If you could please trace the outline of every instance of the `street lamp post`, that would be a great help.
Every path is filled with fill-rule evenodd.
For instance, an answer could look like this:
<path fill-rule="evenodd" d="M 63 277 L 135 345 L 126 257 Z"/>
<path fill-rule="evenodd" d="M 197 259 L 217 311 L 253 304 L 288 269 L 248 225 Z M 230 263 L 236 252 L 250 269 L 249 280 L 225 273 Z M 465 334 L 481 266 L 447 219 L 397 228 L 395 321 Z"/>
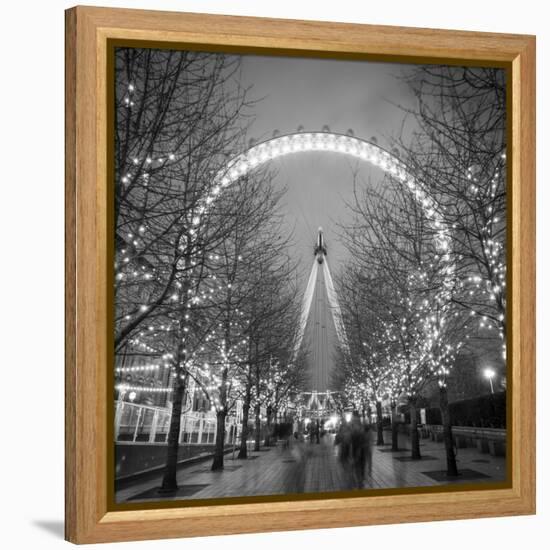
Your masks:
<path fill-rule="evenodd" d="M 491 394 L 494 394 L 494 389 L 492 380 L 495 375 L 496 374 L 494 370 L 490 368 L 486 368 L 484 371 L 484 375 L 489 381 L 491 390 Z"/>

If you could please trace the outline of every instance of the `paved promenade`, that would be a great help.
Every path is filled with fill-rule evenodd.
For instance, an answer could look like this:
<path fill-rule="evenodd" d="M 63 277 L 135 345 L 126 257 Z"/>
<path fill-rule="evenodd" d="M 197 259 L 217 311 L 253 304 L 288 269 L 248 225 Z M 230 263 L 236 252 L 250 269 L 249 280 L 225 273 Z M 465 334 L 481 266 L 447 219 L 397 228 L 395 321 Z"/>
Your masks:
<path fill-rule="evenodd" d="M 337 491 L 354 489 L 354 485 L 350 470 L 339 463 L 333 435 L 326 435 L 319 444 L 295 443 L 287 450 L 281 446 L 266 448 L 253 454 L 246 460 L 232 459 L 231 453 L 225 456 L 225 470 L 217 472 L 210 471 L 211 460 L 180 469 L 178 473 L 178 483 L 181 489 L 171 499 L 194 499 Z M 413 487 L 480 482 L 503 481 L 506 475 L 505 459 L 481 453 L 475 449 L 459 449 L 457 457 L 458 468 L 464 475 L 449 481 L 445 475 L 445 451 L 442 443 L 421 440 L 422 460 L 410 461 L 410 451 L 391 452 L 391 445 L 372 446 L 372 472 L 365 475 L 364 488 L 388 488 Z M 155 490 L 160 484 L 160 477 L 137 483 L 117 492 L 117 502 L 135 502 L 160 499 Z M 400 434 L 400 448 L 409 449 L 408 438 Z"/>

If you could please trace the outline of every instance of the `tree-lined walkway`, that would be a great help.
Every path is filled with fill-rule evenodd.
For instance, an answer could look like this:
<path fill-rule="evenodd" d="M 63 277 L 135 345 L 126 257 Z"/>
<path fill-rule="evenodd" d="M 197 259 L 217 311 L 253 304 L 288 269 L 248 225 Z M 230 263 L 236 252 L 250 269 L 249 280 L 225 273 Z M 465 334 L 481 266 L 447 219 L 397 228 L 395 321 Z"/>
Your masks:
<path fill-rule="evenodd" d="M 202 463 L 181 469 L 178 473 L 178 485 L 183 488 L 181 494 L 171 497 L 161 496 L 170 499 L 194 499 L 247 496 L 325 492 L 348 490 L 353 488 L 351 473 L 340 464 L 332 435 L 325 435 L 320 444 L 302 443 L 295 442 L 288 450 L 281 446 L 264 448 L 246 460 L 232 459 L 230 453 L 226 458 L 224 471 L 211 472 L 209 463 Z M 423 458 L 418 461 L 410 461 L 410 451 L 392 452 L 389 445 L 372 447 L 373 462 L 371 475 L 366 475 L 364 487 L 368 489 L 432 486 L 450 483 L 446 478 L 438 479 L 439 473 L 446 469 L 444 444 L 422 439 L 421 447 Z M 505 458 L 495 457 L 470 448 L 460 449 L 457 457 L 458 467 L 464 474 L 451 483 L 461 483 L 503 481 L 506 475 Z M 160 477 L 117 492 L 117 502 L 156 499 L 154 488 L 160 486 Z M 409 438 L 400 435 L 400 444 L 405 449 L 410 449 Z"/>

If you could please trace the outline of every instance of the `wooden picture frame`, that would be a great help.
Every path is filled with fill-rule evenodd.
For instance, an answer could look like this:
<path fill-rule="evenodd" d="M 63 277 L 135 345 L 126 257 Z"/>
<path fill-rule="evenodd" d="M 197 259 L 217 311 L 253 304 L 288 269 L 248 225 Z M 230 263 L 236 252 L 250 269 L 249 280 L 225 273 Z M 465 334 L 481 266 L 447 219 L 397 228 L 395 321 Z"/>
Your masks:
<path fill-rule="evenodd" d="M 75 7 L 66 12 L 66 487 L 66 539 L 74 543 L 88 543 L 213 535 L 528 514 L 535 514 L 535 38 L 531 36 L 269 19 L 87 7 Z M 109 508 L 107 378 L 110 342 L 107 318 L 111 302 L 108 262 L 108 218 L 111 206 L 107 196 L 107 67 L 109 40 L 125 40 L 199 45 L 224 51 L 264 51 L 322 57 L 346 57 L 375 60 L 500 66 L 508 70 L 510 153 L 508 157 L 509 222 L 508 231 L 509 323 L 508 358 L 511 375 L 508 382 L 512 405 L 509 413 L 511 482 L 505 489 L 423 492 L 410 490 L 372 496 L 232 504 L 116 511 Z"/>

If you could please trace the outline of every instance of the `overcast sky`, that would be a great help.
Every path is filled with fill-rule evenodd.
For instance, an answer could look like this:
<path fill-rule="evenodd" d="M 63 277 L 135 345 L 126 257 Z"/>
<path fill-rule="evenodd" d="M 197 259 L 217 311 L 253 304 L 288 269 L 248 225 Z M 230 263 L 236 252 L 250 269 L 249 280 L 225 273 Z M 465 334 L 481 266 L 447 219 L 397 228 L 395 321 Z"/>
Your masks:
<path fill-rule="evenodd" d="M 271 137 L 275 128 L 282 134 L 292 132 L 302 125 L 306 131 L 319 131 L 327 124 L 333 132 L 345 133 L 350 127 L 356 136 L 369 139 L 375 135 L 380 146 L 387 146 L 389 137 L 399 135 L 405 115 L 398 105 L 411 106 L 413 101 L 406 85 L 398 77 L 411 70 L 411 66 L 370 62 L 278 57 L 243 56 L 241 83 L 245 86 L 252 86 L 251 94 L 253 98 L 263 98 L 254 108 L 256 117 L 250 129 L 249 138 L 264 139 Z M 350 219 L 345 203 L 353 198 L 353 170 L 359 167 L 361 181 L 375 180 L 381 176 L 379 171 L 346 156 L 328 153 L 309 152 L 285 157 L 272 161 L 272 165 L 278 172 L 276 183 L 288 187 L 284 206 L 287 222 L 294 230 L 296 244 L 292 253 L 302 260 L 303 270 L 308 272 L 313 258 L 312 248 L 318 226 L 323 227 L 328 245 L 331 269 L 335 275 L 345 257 L 345 252 L 338 240 L 336 224 Z M 413 123 L 412 119 L 405 125 L 405 131 L 410 133 Z"/>

